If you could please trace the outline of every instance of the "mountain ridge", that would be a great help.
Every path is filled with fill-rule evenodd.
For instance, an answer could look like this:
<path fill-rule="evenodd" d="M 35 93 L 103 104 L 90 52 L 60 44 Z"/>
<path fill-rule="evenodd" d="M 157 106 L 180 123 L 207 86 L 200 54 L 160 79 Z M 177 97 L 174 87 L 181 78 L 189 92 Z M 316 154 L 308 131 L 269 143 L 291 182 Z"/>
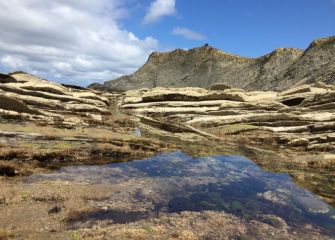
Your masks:
<path fill-rule="evenodd" d="M 146 63 L 133 74 L 123 76 L 114 80 L 108 81 L 103 84 L 93 84 L 88 87 L 99 89 L 115 91 L 124 91 L 142 88 L 165 87 L 196 87 L 209 88 L 214 85 L 219 83 L 223 83 L 229 86 L 241 88 L 247 90 L 284 90 L 294 86 L 320 81 L 329 84 L 335 84 L 335 36 L 318 39 L 312 42 L 306 50 L 294 48 L 278 48 L 268 54 L 255 58 L 250 58 L 228 53 L 210 46 L 206 45 L 188 50 L 178 49 L 165 53 L 155 52 L 151 53 Z"/>

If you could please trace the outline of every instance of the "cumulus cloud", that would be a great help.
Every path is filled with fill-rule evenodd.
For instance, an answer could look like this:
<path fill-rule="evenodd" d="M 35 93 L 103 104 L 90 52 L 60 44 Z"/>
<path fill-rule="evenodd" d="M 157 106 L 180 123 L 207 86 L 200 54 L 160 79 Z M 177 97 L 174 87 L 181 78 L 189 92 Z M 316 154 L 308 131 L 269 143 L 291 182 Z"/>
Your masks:
<path fill-rule="evenodd" d="M 176 13 L 176 1 L 174 0 L 156 0 L 151 3 L 151 4 L 146 15 L 145 16 L 143 21 L 146 25 L 147 24 L 153 23 L 158 21 L 163 17 L 172 15 Z"/>
<path fill-rule="evenodd" d="M 0 28 L 1 32 L 0 45 L 0 70 L 5 71 L 21 70 L 36 74 L 43 77 L 74 84 L 86 85 L 92 82 L 109 80 L 122 75 L 131 73 L 144 63 L 149 53 L 158 48 L 158 41 L 150 36 L 140 39 L 130 32 L 120 27 L 118 22 L 128 14 L 124 0 L 54 0 L 50 1 L 40 0 L 13 0 L 9 1 L 0 1 Z"/>
<path fill-rule="evenodd" d="M 192 40 L 205 40 L 207 38 L 206 36 L 202 34 L 189 29 L 187 28 L 177 27 L 172 30 L 171 34 L 183 37 L 184 38 Z"/>

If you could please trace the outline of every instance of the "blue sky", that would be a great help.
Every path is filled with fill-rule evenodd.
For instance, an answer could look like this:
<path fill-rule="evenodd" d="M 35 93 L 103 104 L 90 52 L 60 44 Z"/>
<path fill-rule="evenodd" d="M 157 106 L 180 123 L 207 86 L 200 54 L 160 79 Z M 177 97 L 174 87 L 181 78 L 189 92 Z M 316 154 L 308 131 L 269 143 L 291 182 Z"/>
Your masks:
<path fill-rule="evenodd" d="M 310 42 L 316 39 L 335 35 L 335 0 L 79 0 L 12 0 L 10 1 L 0 1 L 0 30 L 2 34 L 0 40 L 0 73 L 21 70 L 55 81 L 85 86 L 93 82 L 104 82 L 135 71 L 145 62 L 152 51 L 168 51 L 177 48 L 189 49 L 206 43 L 230 53 L 248 57 L 257 57 L 268 53 L 279 47 L 307 48 Z"/>
<path fill-rule="evenodd" d="M 134 32 L 139 36 L 151 35 L 158 39 L 163 48 L 171 49 L 176 48 L 192 48 L 208 42 L 210 45 L 228 52 L 250 57 L 256 57 L 266 54 L 279 47 L 293 47 L 305 49 L 314 39 L 335 35 L 335 0 L 180 0 L 176 0 L 176 7 L 177 12 L 169 17 L 165 17 L 156 23 L 147 25 L 139 24 L 146 7 L 150 1 L 143 1 L 143 7 L 137 7 L 132 17 L 123 22 L 124 26 Z M 187 28 L 205 35 L 206 39 L 198 41 L 178 37 L 171 34 L 171 30 L 177 26 Z"/>

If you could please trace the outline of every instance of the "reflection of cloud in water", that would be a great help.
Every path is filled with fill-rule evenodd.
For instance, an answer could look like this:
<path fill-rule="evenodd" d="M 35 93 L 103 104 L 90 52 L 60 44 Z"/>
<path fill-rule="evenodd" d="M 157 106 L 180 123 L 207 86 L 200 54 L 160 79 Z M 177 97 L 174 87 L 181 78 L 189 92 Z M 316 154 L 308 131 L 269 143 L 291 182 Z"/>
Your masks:
<path fill-rule="evenodd" d="M 288 174 L 276 174 L 263 171 L 251 161 L 243 157 L 237 156 L 217 156 L 198 158 L 193 158 L 181 152 L 173 152 L 168 154 L 163 154 L 143 160 L 123 163 L 117 163 L 101 166 L 84 166 L 66 167 L 57 172 L 50 174 L 39 174 L 31 177 L 30 181 L 66 180 L 81 183 L 87 182 L 98 185 L 104 184 L 118 186 L 123 190 L 119 193 L 111 192 L 110 197 L 102 202 L 91 201 L 92 205 L 119 211 L 124 206 L 146 212 L 155 211 L 169 212 L 215 210 L 220 210 L 233 213 L 246 218 L 256 218 L 261 214 L 272 214 L 280 216 L 293 225 L 304 223 L 310 223 L 318 225 L 335 232 L 335 221 L 330 217 L 335 214 L 334 209 L 311 193 L 296 186 L 291 180 Z"/>

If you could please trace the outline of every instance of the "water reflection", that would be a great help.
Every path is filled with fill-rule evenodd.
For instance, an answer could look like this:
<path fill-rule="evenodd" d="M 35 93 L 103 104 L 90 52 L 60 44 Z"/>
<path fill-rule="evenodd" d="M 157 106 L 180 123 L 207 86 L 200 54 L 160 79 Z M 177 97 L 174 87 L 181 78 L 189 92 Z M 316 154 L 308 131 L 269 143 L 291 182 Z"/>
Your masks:
<path fill-rule="evenodd" d="M 293 227 L 297 227 L 303 224 L 310 224 L 320 227 L 324 232 L 335 235 L 335 210 L 310 192 L 295 185 L 288 174 L 279 174 L 262 171 L 256 164 L 246 158 L 239 156 L 218 156 L 198 158 L 193 158 L 181 152 L 171 152 L 173 153 L 159 155 L 145 160 L 99 166 L 86 166 L 66 167 L 55 173 L 35 175 L 31 177 L 30 181 L 61 180 L 80 182 L 86 182 L 92 184 L 121 184 L 131 181 L 140 188 L 135 191 L 129 189 L 128 197 L 138 205 L 151 204 L 136 216 L 130 214 L 130 218 L 126 219 L 127 213 L 121 213 L 123 222 L 141 219 L 150 216 L 157 216 L 160 212 L 177 213 L 183 211 L 195 211 L 212 210 L 229 212 L 248 219 L 259 219 L 266 214 L 276 215 L 284 219 Z M 93 219 L 95 215 L 99 219 L 115 218 L 115 222 L 120 222 L 120 217 L 114 209 L 90 214 L 86 217 Z M 112 192 L 110 202 L 114 201 L 119 193 Z M 128 183 L 123 190 L 127 190 Z"/>
<path fill-rule="evenodd" d="M 135 136 L 141 137 L 142 135 L 140 128 L 136 127 L 135 130 Z"/>

